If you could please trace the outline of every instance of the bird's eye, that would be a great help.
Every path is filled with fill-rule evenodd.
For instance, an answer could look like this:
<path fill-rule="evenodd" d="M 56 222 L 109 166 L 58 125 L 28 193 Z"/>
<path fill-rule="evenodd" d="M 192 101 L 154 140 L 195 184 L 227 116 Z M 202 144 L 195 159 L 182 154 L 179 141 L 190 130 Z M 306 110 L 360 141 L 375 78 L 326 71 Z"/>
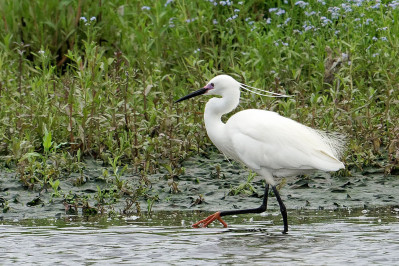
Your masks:
<path fill-rule="evenodd" d="M 209 84 L 213 87 L 214 87 L 214 83 Z"/>

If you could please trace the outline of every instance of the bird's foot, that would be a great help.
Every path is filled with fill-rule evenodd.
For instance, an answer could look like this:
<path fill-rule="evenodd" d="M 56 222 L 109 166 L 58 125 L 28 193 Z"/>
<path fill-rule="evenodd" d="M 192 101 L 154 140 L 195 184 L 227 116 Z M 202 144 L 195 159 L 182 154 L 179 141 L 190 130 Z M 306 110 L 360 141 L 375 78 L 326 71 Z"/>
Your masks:
<path fill-rule="evenodd" d="M 222 223 L 225 228 L 227 227 L 227 223 L 221 218 L 220 213 L 221 212 L 217 212 L 213 214 L 204 219 L 199 221 L 191 226 L 195 228 L 202 227 L 206 227 L 211 223 L 217 219 L 218 220 Z"/>

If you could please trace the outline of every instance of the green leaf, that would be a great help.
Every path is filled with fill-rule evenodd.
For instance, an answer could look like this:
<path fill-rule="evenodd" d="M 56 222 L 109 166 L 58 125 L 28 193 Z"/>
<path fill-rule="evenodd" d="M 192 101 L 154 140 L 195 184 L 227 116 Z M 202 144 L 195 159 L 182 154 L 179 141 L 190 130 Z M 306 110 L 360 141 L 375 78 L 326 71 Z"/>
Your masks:
<path fill-rule="evenodd" d="M 46 130 L 45 136 L 43 138 L 43 146 L 45 150 L 46 153 L 49 152 L 50 149 L 53 143 L 52 141 L 52 137 L 51 132 L 47 132 Z"/>

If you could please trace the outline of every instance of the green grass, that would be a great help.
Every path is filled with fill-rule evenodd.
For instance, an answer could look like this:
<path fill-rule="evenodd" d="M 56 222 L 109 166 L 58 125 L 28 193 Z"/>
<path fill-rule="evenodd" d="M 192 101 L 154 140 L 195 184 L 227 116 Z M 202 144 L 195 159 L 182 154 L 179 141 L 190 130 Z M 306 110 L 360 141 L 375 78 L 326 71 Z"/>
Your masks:
<path fill-rule="evenodd" d="M 242 83 L 296 96 L 288 99 L 272 99 L 243 93 L 240 108 L 269 109 L 318 129 L 341 132 L 348 136 L 348 147 L 344 160 L 348 170 L 374 166 L 384 168 L 387 173 L 399 170 L 399 54 L 399 4 L 395 1 L 385 1 L 379 5 L 374 1 L 310 1 L 308 5 L 295 4 L 299 1 L 236 1 L 231 5 L 223 1 L 191 1 L 175 0 L 168 4 L 164 1 L 19 1 L 5 0 L 0 2 L 0 149 L 2 165 L 18 165 L 23 181 L 36 183 L 35 178 L 45 182 L 59 178 L 59 169 L 78 171 L 82 168 L 76 154 L 94 157 L 118 165 L 128 163 L 144 177 L 165 168 L 174 171 L 187 156 L 202 151 L 211 144 L 205 133 L 202 116 L 205 99 L 174 105 L 174 100 L 206 84 L 207 80 L 220 73 L 230 74 Z M 49 167 L 49 159 L 57 165 Z"/>

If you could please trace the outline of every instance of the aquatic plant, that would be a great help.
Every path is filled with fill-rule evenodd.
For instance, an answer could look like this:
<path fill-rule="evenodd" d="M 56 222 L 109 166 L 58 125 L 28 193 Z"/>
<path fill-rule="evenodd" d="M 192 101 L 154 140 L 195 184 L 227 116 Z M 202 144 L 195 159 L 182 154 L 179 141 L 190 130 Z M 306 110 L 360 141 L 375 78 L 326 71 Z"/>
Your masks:
<path fill-rule="evenodd" d="M 370 166 L 382 168 L 388 173 L 397 173 L 399 166 L 399 92 L 398 27 L 399 7 L 398 1 L 355 1 L 347 0 L 329 1 L 129 1 L 80 1 L 74 2 L 41 0 L 33 2 L 4 0 L 0 4 L 0 96 L 0 162 L 3 167 L 16 167 L 21 182 L 33 190 L 35 185 L 45 188 L 49 181 L 61 180 L 72 173 L 80 173 L 75 184 L 80 185 L 86 181 L 83 173 L 85 159 L 90 157 L 111 166 L 118 157 L 116 166 L 131 165 L 133 171 L 141 176 L 143 183 L 132 184 L 128 190 L 118 170 L 113 172 L 118 192 L 130 191 L 149 184 L 147 175 L 166 170 L 170 184 L 172 192 L 179 192 L 178 183 L 173 175 L 180 176 L 181 161 L 195 153 L 203 153 L 211 147 L 202 122 L 202 102 L 173 105 L 173 100 L 193 89 L 203 86 L 209 78 L 221 73 L 230 74 L 243 83 L 295 96 L 288 99 L 270 99 L 243 93 L 241 108 L 269 109 L 319 129 L 342 132 L 348 136 L 348 147 L 344 160 L 347 169 L 340 174 L 349 175 L 351 170 L 361 170 Z"/>

